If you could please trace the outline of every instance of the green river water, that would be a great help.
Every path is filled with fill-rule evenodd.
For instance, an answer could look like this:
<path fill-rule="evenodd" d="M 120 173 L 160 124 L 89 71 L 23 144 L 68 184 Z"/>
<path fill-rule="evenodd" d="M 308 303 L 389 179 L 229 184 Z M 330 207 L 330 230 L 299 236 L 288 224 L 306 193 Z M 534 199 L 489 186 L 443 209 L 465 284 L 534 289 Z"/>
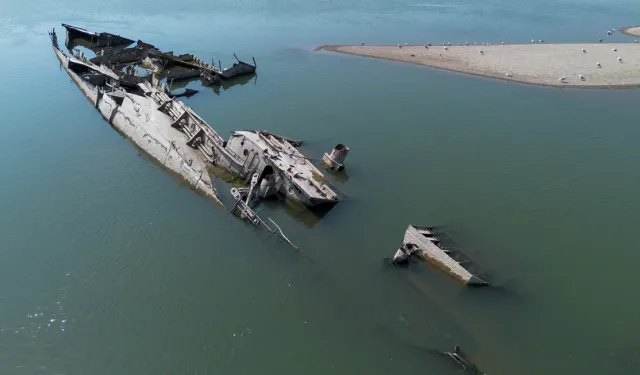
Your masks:
<path fill-rule="evenodd" d="M 92 375 L 97 374 L 460 374 L 459 367 L 432 352 L 460 345 L 483 371 L 490 375 L 577 374 L 640 374 L 640 302 L 634 285 L 640 281 L 637 237 L 640 218 L 639 90 L 572 90 L 522 85 L 390 62 L 312 51 L 316 45 L 485 41 L 525 42 L 533 38 L 551 41 L 634 41 L 630 36 L 604 34 L 609 29 L 640 23 L 640 5 L 635 1 L 576 0 L 542 1 L 334 1 L 110 1 L 36 1 L 0 3 L 0 67 L 3 74 L 0 149 L 0 374 Z M 55 26 L 63 39 L 60 22 L 142 39 L 164 49 L 232 63 L 232 54 L 258 60 L 258 77 L 218 92 L 189 83 L 202 92 L 185 101 L 225 138 L 235 129 L 263 129 L 307 141 L 301 151 L 317 160 L 340 141 L 352 149 L 346 162 L 348 178 L 332 179 L 346 198 L 321 218 L 280 204 L 263 204 L 260 214 L 273 218 L 303 251 L 297 253 L 285 243 L 244 223 L 175 180 L 109 127 L 60 68 L 45 31 Z M 467 254 L 491 273 L 498 289 L 469 290 L 428 265 L 401 270 L 384 265 L 401 243 L 407 224 L 436 225 L 462 223 L 474 239 Z M 217 184 L 221 197 L 229 203 L 228 184 Z"/>

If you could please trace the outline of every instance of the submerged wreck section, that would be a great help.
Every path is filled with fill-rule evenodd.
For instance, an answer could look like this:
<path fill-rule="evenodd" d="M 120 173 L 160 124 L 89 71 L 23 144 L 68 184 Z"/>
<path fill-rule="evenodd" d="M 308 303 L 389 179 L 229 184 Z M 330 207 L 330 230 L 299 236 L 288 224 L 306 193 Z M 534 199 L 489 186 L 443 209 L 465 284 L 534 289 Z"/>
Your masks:
<path fill-rule="evenodd" d="M 67 31 L 67 46 L 71 49 L 75 43 L 85 46 L 96 52 L 96 56 L 91 59 L 92 63 L 98 65 L 106 65 L 116 72 L 126 66 L 139 65 L 151 70 L 170 81 L 202 78 L 203 82 L 210 84 L 219 84 L 224 80 L 229 80 L 236 77 L 255 73 L 257 66 L 253 58 L 253 65 L 240 60 L 234 53 L 235 62 L 230 68 L 223 68 L 221 62 L 216 66 L 212 60 L 211 64 L 191 54 L 174 55 L 173 51 L 164 52 L 152 45 L 139 40 L 137 41 L 105 32 L 96 33 L 74 26 L 63 24 Z M 135 42 L 134 46 L 128 47 Z"/>
<path fill-rule="evenodd" d="M 409 225 L 405 233 L 402 247 L 397 250 L 393 258 L 394 264 L 406 264 L 412 256 L 418 256 L 431 263 L 437 266 L 464 284 L 475 286 L 485 286 L 490 284 L 479 276 L 472 273 L 450 255 L 449 251 L 440 247 L 440 240 L 435 234 L 433 228 Z"/>
<path fill-rule="evenodd" d="M 135 42 L 130 39 L 121 36 L 103 32 L 98 33 L 89 31 L 84 29 L 66 24 L 61 25 L 67 30 L 67 41 L 70 42 L 77 39 L 85 40 L 95 47 L 109 47 L 123 45 L 129 45 Z"/>
<path fill-rule="evenodd" d="M 56 34 L 54 30 L 49 33 L 55 53 L 61 65 L 91 103 L 112 126 L 165 167 L 181 177 L 198 191 L 213 200 L 219 202 L 208 168 L 216 166 L 247 182 L 256 174 L 256 197 L 261 199 L 279 196 L 302 202 L 311 207 L 336 204 L 339 196 L 330 188 L 321 172 L 294 147 L 301 143 L 263 131 L 236 131 L 227 142 L 203 119 L 176 97 L 196 94 L 195 90 L 188 89 L 183 93 L 172 93 L 161 80 L 160 71 L 142 74 L 134 67 L 130 65 L 119 71 L 121 65 L 102 59 L 88 59 L 79 50 L 74 57 L 67 55 L 59 48 Z M 130 55 L 156 59 L 158 55 L 154 46 L 138 42 L 135 48 L 121 50 Z M 175 56 L 171 53 L 161 53 L 171 61 L 180 61 L 183 66 L 195 58 L 190 55 Z M 168 65 L 162 61 L 161 66 Z"/>
<path fill-rule="evenodd" d="M 234 131 L 225 148 L 243 161 L 239 174 L 250 173 L 259 173 L 257 196 L 263 199 L 280 194 L 303 203 L 311 207 L 337 203 L 338 195 L 326 184 L 324 175 L 287 140 L 266 132 L 256 131 Z"/>
<path fill-rule="evenodd" d="M 442 354 L 446 356 L 452 360 L 456 364 L 461 367 L 464 372 L 474 375 L 485 375 L 462 351 L 457 344 L 452 352 L 442 352 Z"/>
<path fill-rule="evenodd" d="M 59 48 L 55 31 L 50 33 L 54 51 L 62 66 L 76 85 L 110 125 L 127 137 L 164 167 L 181 177 L 198 191 L 214 201 L 219 202 L 216 192 L 206 168 L 206 164 L 198 152 L 184 142 L 184 135 L 171 126 L 175 121 L 160 104 L 171 100 L 165 93 L 146 81 L 127 87 L 121 85 L 121 78 L 106 67 L 94 65 L 90 61 L 67 55 Z"/>

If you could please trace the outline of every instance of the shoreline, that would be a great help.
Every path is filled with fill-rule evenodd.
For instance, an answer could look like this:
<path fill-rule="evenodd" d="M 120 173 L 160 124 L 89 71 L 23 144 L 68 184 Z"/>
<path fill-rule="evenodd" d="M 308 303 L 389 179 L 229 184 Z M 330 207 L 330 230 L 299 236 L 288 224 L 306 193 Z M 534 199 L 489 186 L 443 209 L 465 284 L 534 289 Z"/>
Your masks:
<path fill-rule="evenodd" d="M 628 43 L 568 43 L 564 44 L 527 44 L 448 46 L 439 45 L 427 46 L 403 46 L 377 45 L 373 46 L 361 45 L 323 45 L 316 47 L 313 51 L 323 51 L 407 63 L 505 81 L 558 88 L 625 89 L 640 87 L 640 44 Z M 567 77 L 563 82 L 559 79 L 563 76 Z M 617 61 L 618 57 L 622 58 L 623 62 Z M 580 79 L 578 75 L 583 75 L 584 79 Z"/>
<path fill-rule="evenodd" d="M 630 36 L 636 37 L 640 37 L 640 26 L 628 26 L 624 27 L 621 27 L 619 31 L 623 34 Z"/>

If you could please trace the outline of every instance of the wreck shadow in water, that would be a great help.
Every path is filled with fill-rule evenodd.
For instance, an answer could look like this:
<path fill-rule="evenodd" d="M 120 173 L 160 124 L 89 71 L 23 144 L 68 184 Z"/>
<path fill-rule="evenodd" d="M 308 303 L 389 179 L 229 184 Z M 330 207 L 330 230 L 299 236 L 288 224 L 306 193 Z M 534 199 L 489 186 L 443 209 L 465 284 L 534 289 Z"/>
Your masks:
<path fill-rule="evenodd" d="M 269 209 L 270 210 L 283 210 L 292 218 L 309 228 L 313 228 L 335 205 L 331 205 L 312 208 L 308 207 L 301 203 L 292 201 L 288 199 L 282 199 L 279 198 L 275 199 L 269 199 L 260 201 L 259 205 Z"/>
<path fill-rule="evenodd" d="M 347 183 L 350 177 L 348 173 L 346 168 L 340 171 L 337 171 L 329 168 L 325 166 L 324 169 L 331 177 L 334 180 L 342 184 Z"/>

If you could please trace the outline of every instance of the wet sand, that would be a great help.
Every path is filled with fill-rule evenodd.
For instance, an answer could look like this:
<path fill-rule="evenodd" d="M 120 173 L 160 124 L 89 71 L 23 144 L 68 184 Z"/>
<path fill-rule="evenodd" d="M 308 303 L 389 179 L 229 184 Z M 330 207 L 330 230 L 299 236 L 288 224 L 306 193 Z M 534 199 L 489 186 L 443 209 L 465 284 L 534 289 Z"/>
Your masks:
<path fill-rule="evenodd" d="M 621 33 L 632 36 L 640 37 L 640 26 L 628 26 L 630 27 L 625 27 L 621 29 L 620 30 Z"/>
<path fill-rule="evenodd" d="M 604 43 L 586 44 L 530 44 L 512 45 L 428 46 L 369 46 L 329 45 L 317 47 L 316 50 L 321 50 L 405 62 L 471 74 L 525 83 L 561 87 L 588 87 L 607 88 L 640 87 L 640 44 L 632 43 Z M 566 76 L 565 80 L 559 79 Z"/>

